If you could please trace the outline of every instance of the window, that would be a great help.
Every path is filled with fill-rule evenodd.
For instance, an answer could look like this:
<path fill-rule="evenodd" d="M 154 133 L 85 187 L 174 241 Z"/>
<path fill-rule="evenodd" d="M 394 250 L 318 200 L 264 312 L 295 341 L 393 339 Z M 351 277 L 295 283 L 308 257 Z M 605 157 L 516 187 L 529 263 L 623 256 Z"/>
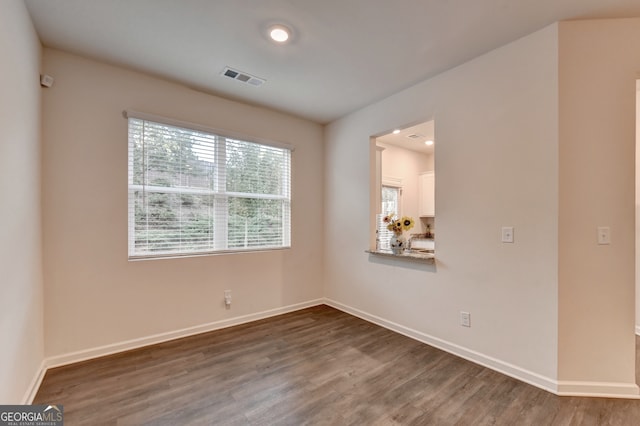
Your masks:
<path fill-rule="evenodd" d="M 129 203 L 129 258 L 156 257 L 218 252 L 283 248 L 290 246 L 290 193 L 291 149 L 283 148 L 227 137 L 219 134 L 137 118 L 129 114 L 129 164 L 128 181 Z"/>
<path fill-rule="evenodd" d="M 379 244 L 379 249 L 390 249 L 390 240 L 394 232 L 388 230 L 385 223 L 383 221 L 384 216 L 395 213 L 400 215 L 400 188 L 396 187 L 382 185 L 381 189 L 381 195 L 382 203 L 381 210 L 382 214 L 378 215 L 378 224 L 377 224 Z"/>

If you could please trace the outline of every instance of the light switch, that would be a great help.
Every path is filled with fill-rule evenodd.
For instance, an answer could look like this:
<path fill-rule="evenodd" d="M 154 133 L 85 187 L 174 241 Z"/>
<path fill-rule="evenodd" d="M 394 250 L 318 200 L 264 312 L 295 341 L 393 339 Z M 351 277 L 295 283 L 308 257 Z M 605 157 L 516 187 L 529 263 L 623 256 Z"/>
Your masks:
<path fill-rule="evenodd" d="M 514 228 L 512 227 L 502 227 L 502 236 L 501 241 L 504 243 L 513 243 L 514 241 Z"/>
<path fill-rule="evenodd" d="M 464 327 L 471 327 L 470 322 L 470 313 L 468 312 L 461 311 L 460 314 L 460 325 Z"/>
<path fill-rule="evenodd" d="M 607 245 L 611 244 L 610 228 L 608 227 L 599 227 L 597 228 L 598 240 L 598 244 L 601 245 Z"/>

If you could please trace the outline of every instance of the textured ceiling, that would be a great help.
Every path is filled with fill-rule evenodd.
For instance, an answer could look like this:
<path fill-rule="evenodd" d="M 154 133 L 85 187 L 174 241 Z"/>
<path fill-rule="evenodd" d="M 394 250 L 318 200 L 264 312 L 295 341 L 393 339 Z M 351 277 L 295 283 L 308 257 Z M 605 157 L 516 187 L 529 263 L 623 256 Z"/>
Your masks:
<path fill-rule="evenodd" d="M 601 17 L 605 18 L 640 16 L 640 1 L 633 0 L 245 0 L 25 0 L 43 45 L 145 72 L 183 84 L 205 92 L 287 112 L 321 123 L 326 123 L 559 20 Z M 292 41 L 285 45 L 275 45 L 266 38 L 266 28 L 272 23 L 282 23 L 293 29 Z M 267 80 L 261 87 L 255 87 L 224 77 L 219 74 L 226 65 Z"/>

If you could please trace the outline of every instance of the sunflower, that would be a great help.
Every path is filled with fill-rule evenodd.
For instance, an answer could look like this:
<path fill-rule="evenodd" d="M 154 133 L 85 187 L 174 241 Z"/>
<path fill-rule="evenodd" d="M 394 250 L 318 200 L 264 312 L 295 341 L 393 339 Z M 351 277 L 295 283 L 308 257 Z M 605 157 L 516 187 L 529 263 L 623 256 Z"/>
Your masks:
<path fill-rule="evenodd" d="M 405 216 L 399 218 L 394 212 L 383 217 L 383 222 L 386 224 L 386 228 L 396 234 L 402 234 L 403 231 L 411 229 L 415 225 L 414 221 L 411 217 Z"/>
<path fill-rule="evenodd" d="M 407 231 L 414 227 L 414 222 L 413 218 L 405 216 L 400 220 L 402 229 L 407 230 Z"/>

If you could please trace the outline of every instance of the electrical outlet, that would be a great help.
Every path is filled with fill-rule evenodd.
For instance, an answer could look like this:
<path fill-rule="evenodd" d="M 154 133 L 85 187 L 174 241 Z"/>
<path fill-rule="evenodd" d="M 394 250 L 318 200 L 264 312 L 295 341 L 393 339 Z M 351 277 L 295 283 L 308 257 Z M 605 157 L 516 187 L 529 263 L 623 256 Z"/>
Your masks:
<path fill-rule="evenodd" d="M 468 312 L 461 311 L 460 314 L 460 325 L 466 327 L 470 327 L 470 313 Z"/>
<path fill-rule="evenodd" d="M 607 245 L 611 244 L 610 228 L 608 227 L 599 227 L 597 228 L 598 240 L 598 244 L 601 245 Z"/>
<path fill-rule="evenodd" d="M 232 298 L 231 295 L 231 290 L 225 290 L 224 293 L 224 299 L 225 305 L 226 307 L 230 307 Z"/>
<path fill-rule="evenodd" d="M 502 231 L 501 241 L 504 243 L 513 243 L 514 241 L 514 228 L 509 226 L 505 226 L 507 227 L 502 227 L 501 231 Z"/>

